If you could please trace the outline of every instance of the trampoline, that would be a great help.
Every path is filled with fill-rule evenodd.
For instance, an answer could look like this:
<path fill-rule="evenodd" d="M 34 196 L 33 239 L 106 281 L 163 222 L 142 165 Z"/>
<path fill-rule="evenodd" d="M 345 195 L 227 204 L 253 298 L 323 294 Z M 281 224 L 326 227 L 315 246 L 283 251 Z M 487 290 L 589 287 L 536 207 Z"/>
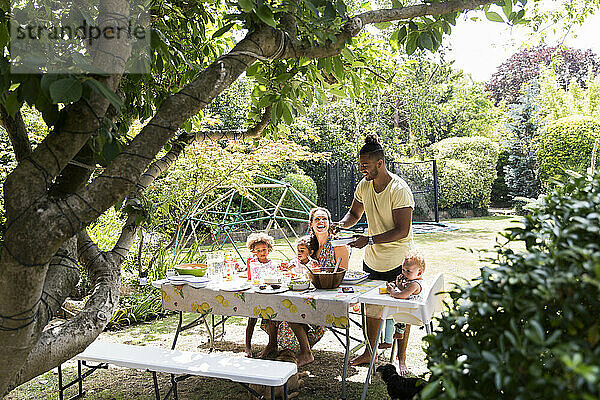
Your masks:
<path fill-rule="evenodd" d="M 413 222 L 413 234 L 420 234 L 441 232 L 458 230 L 460 228 L 457 226 L 439 222 Z"/>

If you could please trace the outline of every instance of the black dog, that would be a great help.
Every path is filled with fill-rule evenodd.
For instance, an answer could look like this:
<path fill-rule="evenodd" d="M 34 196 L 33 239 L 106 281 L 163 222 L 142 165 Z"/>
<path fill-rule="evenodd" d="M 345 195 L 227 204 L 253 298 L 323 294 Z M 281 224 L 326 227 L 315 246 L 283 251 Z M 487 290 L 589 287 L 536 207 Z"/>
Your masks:
<path fill-rule="evenodd" d="M 386 384 L 388 393 L 392 400 L 409 400 L 413 398 L 413 396 L 422 390 L 426 383 L 423 379 L 414 377 L 407 377 L 399 376 L 394 365 L 390 364 L 387 364 L 377 367 L 376 371 L 380 373 L 382 379 Z"/>

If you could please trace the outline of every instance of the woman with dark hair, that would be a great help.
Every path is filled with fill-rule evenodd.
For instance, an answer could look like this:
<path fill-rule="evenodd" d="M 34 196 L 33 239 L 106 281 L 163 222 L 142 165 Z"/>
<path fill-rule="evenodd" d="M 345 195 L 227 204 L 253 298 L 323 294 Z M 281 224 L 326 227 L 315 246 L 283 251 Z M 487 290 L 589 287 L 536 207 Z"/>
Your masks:
<path fill-rule="evenodd" d="M 269 336 L 269 342 L 262 354 L 268 354 L 280 348 L 289 349 L 297 353 L 298 367 L 314 362 L 314 358 L 311 349 L 321 338 L 325 332 L 325 327 L 305 324 L 273 321 L 263 327 Z M 333 247 L 331 241 L 334 237 L 331 215 L 326 208 L 317 207 L 312 209 L 309 214 L 310 238 L 310 249 L 311 255 L 318 263 L 319 267 L 334 268 L 339 258 L 340 263 L 338 268 L 347 269 L 349 261 L 349 250 L 347 246 Z"/>
<path fill-rule="evenodd" d="M 320 267 L 329 268 L 334 268 L 338 260 L 340 260 L 339 268 L 344 269 L 348 269 L 349 259 L 349 251 L 347 246 L 341 246 L 333 247 L 331 241 L 334 237 L 333 232 L 334 228 L 333 226 L 330 212 L 326 209 L 321 207 L 316 207 L 311 209 L 309 214 L 310 234 L 310 244 L 313 251 L 313 256 L 318 262 Z"/>

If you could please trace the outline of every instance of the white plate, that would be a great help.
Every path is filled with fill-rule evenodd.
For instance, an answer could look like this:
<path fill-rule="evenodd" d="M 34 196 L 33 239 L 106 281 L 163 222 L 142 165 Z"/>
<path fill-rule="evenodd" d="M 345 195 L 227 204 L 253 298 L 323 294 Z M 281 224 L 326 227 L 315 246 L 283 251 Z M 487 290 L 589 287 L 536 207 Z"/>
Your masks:
<path fill-rule="evenodd" d="M 161 288 L 162 284 L 169 283 L 169 280 L 165 278 L 165 279 L 156 280 L 152 282 L 152 286 L 153 286 L 159 289 Z"/>
<path fill-rule="evenodd" d="M 188 278 L 185 280 L 188 285 L 194 288 L 201 288 L 206 286 L 210 281 L 210 279 L 202 277 L 195 277 L 191 278 Z"/>
<path fill-rule="evenodd" d="M 196 278 L 195 276 L 191 275 L 174 275 L 176 276 L 168 277 L 169 283 L 176 285 L 179 285 L 186 284 L 189 278 Z"/>
<path fill-rule="evenodd" d="M 219 287 L 220 290 L 227 291 L 243 291 L 249 289 L 251 287 L 250 283 L 246 282 L 242 283 L 230 284 L 224 284 Z"/>
<path fill-rule="evenodd" d="M 350 237 L 348 238 L 344 238 L 334 239 L 330 242 L 333 247 L 337 247 L 347 245 L 350 243 L 351 243 L 356 240 L 356 238 Z"/>
<path fill-rule="evenodd" d="M 281 293 L 289 290 L 288 286 L 284 285 L 277 289 L 272 289 L 270 285 L 269 287 L 268 284 L 266 289 L 262 290 L 257 286 L 254 289 L 255 293 L 270 294 Z"/>
<path fill-rule="evenodd" d="M 343 280 L 342 279 L 342 283 L 357 283 L 362 281 L 368 278 L 369 277 L 369 273 L 362 271 L 347 271 Z"/>

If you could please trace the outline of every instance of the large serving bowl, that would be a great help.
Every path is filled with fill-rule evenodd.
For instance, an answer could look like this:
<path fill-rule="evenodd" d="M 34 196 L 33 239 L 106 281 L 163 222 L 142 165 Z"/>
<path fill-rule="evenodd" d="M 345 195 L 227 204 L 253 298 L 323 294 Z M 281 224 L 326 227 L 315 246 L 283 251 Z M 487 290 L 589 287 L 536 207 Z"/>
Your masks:
<path fill-rule="evenodd" d="M 175 270 L 177 271 L 179 275 L 191 275 L 200 277 L 205 275 L 207 269 L 207 265 L 199 263 L 192 263 L 188 264 L 181 264 L 174 267 Z"/>
<path fill-rule="evenodd" d="M 308 272 L 309 278 L 310 280 L 317 289 L 330 289 L 339 287 L 345 275 L 346 270 L 339 268 L 337 272 L 333 273 L 333 268 L 330 269 L 314 268 L 311 270 L 315 273 Z"/>

